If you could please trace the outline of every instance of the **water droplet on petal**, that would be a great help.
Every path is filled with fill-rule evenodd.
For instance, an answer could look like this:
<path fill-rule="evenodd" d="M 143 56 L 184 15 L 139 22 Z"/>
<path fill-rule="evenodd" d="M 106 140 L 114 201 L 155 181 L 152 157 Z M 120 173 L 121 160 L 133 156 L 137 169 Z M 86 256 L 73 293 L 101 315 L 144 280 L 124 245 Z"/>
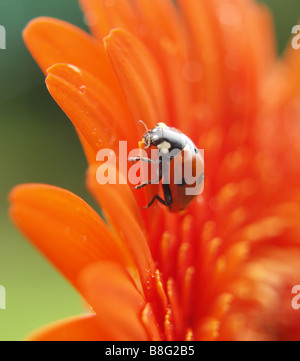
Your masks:
<path fill-rule="evenodd" d="M 146 287 L 149 291 L 151 288 L 151 284 L 149 280 L 147 280 L 146 283 Z"/>
<path fill-rule="evenodd" d="M 110 146 L 113 146 L 115 144 L 116 140 L 116 138 L 115 137 L 111 137 L 109 143 Z"/>
<path fill-rule="evenodd" d="M 77 67 L 73 65 L 69 64 L 68 65 L 67 64 L 68 68 L 72 69 L 74 71 L 79 74 L 81 74 L 81 70 Z"/>
<path fill-rule="evenodd" d="M 86 90 L 87 89 L 85 85 L 83 85 L 79 87 L 79 90 L 80 94 L 85 94 Z"/>
<path fill-rule="evenodd" d="M 104 147 L 103 146 L 103 140 L 100 138 L 99 138 L 96 143 L 96 146 L 100 148 Z"/>

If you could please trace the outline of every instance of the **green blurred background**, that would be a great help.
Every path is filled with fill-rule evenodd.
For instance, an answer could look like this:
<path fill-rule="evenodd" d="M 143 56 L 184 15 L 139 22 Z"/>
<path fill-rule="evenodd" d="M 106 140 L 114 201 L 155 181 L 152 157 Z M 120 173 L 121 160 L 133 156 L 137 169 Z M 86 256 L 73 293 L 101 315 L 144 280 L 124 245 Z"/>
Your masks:
<path fill-rule="evenodd" d="M 83 305 L 79 297 L 71 287 L 24 239 L 12 225 L 7 215 L 7 194 L 15 184 L 30 182 L 40 182 L 52 184 L 66 188 L 81 196 L 90 203 L 93 202 L 84 187 L 84 183 L 86 164 L 79 142 L 69 121 L 47 92 L 44 83 L 44 77 L 23 44 L 21 33 L 27 22 L 36 16 L 51 16 L 66 20 L 86 29 L 81 11 L 76 0 L 0 0 L 0 25 L 5 26 L 7 34 L 7 50 L 0 50 L 0 204 L 0 284 L 6 288 L 7 298 L 7 310 L 0 310 L 0 340 L 20 340 L 33 330 L 55 320 L 82 313 Z M 290 37 L 292 25 L 297 24 L 300 14 L 300 0 L 265 0 L 274 13 L 279 53 L 283 50 Z"/>

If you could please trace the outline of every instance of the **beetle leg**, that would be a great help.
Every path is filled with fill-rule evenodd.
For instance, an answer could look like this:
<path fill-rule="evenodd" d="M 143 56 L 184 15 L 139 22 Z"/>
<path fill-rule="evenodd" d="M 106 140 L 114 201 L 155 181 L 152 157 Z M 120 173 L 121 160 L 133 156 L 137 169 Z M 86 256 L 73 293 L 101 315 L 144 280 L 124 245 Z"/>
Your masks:
<path fill-rule="evenodd" d="M 169 184 L 162 184 L 164 195 L 167 207 L 168 206 L 172 204 L 172 196 L 170 186 Z"/>
<path fill-rule="evenodd" d="M 133 163 L 138 161 L 142 161 L 147 163 L 156 164 L 160 164 L 161 162 L 161 160 L 157 161 L 152 160 L 152 159 L 140 157 L 136 157 L 134 158 L 129 158 L 128 161 Z"/>
<path fill-rule="evenodd" d="M 134 187 L 135 191 L 136 190 L 140 189 L 148 185 L 153 184 L 159 184 L 160 180 L 161 179 L 156 179 L 158 180 L 150 180 L 143 183 L 139 185 Z"/>
<path fill-rule="evenodd" d="M 155 195 L 149 204 L 145 207 L 143 207 L 143 209 L 147 209 L 153 204 L 155 200 L 157 200 L 162 204 L 165 206 L 168 206 L 167 202 L 160 197 L 159 195 Z"/>
<path fill-rule="evenodd" d="M 136 190 L 140 189 L 148 185 L 153 184 L 159 184 L 160 180 L 161 182 L 162 176 L 163 175 L 159 174 L 159 178 L 156 180 L 149 180 L 145 182 L 140 184 L 140 185 L 134 187 L 135 191 Z"/>

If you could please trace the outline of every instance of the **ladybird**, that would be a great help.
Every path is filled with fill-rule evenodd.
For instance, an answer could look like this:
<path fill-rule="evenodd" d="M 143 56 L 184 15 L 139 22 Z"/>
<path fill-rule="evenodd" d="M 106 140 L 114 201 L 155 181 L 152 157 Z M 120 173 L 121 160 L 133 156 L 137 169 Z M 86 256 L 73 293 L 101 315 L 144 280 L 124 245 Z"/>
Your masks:
<path fill-rule="evenodd" d="M 202 192 L 204 184 L 204 165 L 203 158 L 192 140 L 183 133 L 176 129 L 168 126 L 164 123 L 158 123 L 153 129 L 148 130 L 144 122 L 142 122 L 146 128 L 146 132 L 143 137 L 142 143 L 145 149 L 150 148 L 159 150 L 159 155 L 158 160 L 153 160 L 149 158 L 138 157 L 134 158 L 129 158 L 129 161 L 133 163 L 139 161 L 158 164 L 158 175 L 157 179 L 151 179 L 133 188 L 140 189 L 151 184 L 158 184 L 161 180 L 164 199 L 157 193 L 150 202 L 144 209 L 149 208 L 156 200 L 168 208 L 170 212 L 179 212 L 185 210 L 196 196 Z M 186 179 L 185 167 L 190 167 L 193 184 Z"/>

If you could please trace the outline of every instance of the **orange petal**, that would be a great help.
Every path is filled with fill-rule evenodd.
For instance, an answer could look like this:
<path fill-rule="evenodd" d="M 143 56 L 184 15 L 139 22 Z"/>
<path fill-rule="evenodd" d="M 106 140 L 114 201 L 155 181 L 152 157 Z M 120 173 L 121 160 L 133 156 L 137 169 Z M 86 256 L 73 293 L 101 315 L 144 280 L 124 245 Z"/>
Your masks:
<path fill-rule="evenodd" d="M 155 126 L 159 121 L 168 122 L 166 106 L 166 102 L 161 74 L 158 66 L 147 49 L 140 40 L 128 32 L 121 30 L 114 30 L 105 40 L 105 47 L 127 101 L 132 114 L 137 123 L 140 119 L 145 121 L 149 128 Z"/>
<path fill-rule="evenodd" d="M 131 259 L 126 250 L 119 240 L 114 237 L 97 213 L 78 197 L 71 193 L 65 190 L 51 186 L 34 184 L 17 186 L 10 194 L 10 200 L 12 204 L 10 211 L 11 216 L 17 226 L 48 259 L 75 285 L 78 274 L 82 269 L 91 263 L 101 259 L 112 260 L 134 268 Z"/>
<path fill-rule="evenodd" d="M 95 153 L 93 149 L 86 139 L 85 138 L 78 129 L 77 131 L 78 135 L 84 151 L 88 164 L 93 164 L 95 161 Z"/>
<path fill-rule="evenodd" d="M 117 27 L 134 31 L 134 30 L 138 31 L 140 25 L 137 20 L 134 11 L 133 2 L 129 0 L 114 0 L 110 1 L 104 0 L 79 0 L 80 3 L 85 14 L 85 17 L 90 28 L 93 34 L 100 40 L 109 34 L 112 29 Z"/>
<path fill-rule="evenodd" d="M 42 69 L 45 74 L 47 68 L 57 63 L 67 63 L 72 64 L 88 71 L 94 75 L 102 79 L 107 83 L 111 83 L 114 78 L 113 73 L 104 53 L 102 45 L 82 30 L 66 22 L 59 20 L 46 17 L 43 17 L 32 20 L 26 27 L 23 34 L 26 45 L 33 56 Z"/>
<path fill-rule="evenodd" d="M 97 166 L 95 165 L 89 169 L 87 180 L 88 187 L 101 206 L 106 217 L 118 236 L 123 239 L 134 256 L 135 261 L 139 268 L 141 277 L 143 282 L 146 283 L 154 270 L 154 265 L 147 241 L 144 234 L 142 224 L 140 212 L 128 184 L 123 185 L 119 184 L 110 184 L 100 185 L 96 179 Z"/>
<path fill-rule="evenodd" d="M 244 263 L 241 268 L 236 269 L 237 273 L 228 286 L 234 296 L 231 307 L 225 315 L 221 322 L 220 335 L 220 340 L 253 340 L 272 341 L 297 340 L 299 336 L 299 327 L 300 317 L 299 312 L 294 310 L 292 306 L 293 297 L 292 288 L 298 284 L 300 275 L 299 259 L 300 255 L 299 245 L 290 247 L 282 242 L 283 248 L 273 244 L 267 244 L 256 248 L 248 262 Z"/>
<path fill-rule="evenodd" d="M 82 135 L 96 154 L 102 148 L 114 149 L 118 155 L 118 140 L 127 140 L 130 147 L 136 147 L 136 142 L 137 136 L 134 130 L 135 125 L 133 125 L 132 120 L 126 108 L 126 105 L 110 88 L 87 72 L 71 65 L 63 64 L 57 64 L 48 69 L 48 75 L 46 82 L 49 92 L 71 120 L 76 128 Z M 97 161 L 95 156 L 94 161 Z"/>
<path fill-rule="evenodd" d="M 220 38 L 218 31 L 216 20 L 213 13 L 214 9 L 209 2 L 201 0 L 188 0 L 190 1 L 179 0 L 179 4 L 185 20 L 189 36 L 190 56 L 191 62 L 198 65 L 200 72 L 202 68 L 203 75 L 199 82 L 195 82 L 196 99 L 206 101 L 208 105 L 212 107 L 214 112 L 218 111 L 221 113 L 221 109 L 224 108 L 224 100 L 222 96 L 224 92 L 224 72 L 222 68 L 223 63 L 221 55 L 222 49 Z"/>
<path fill-rule="evenodd" d="M 109 34 L 110 30 L 117 28 L 129 31 L 140 39 L 151 51 L 153 55 L 163 69 L 163 79 L 165 87 L 165 94 L 168 94 L 167 99 L 168 110 L 170 114 L 170 124 L 177 124 L 181 129 L 187 118 L 186 110 L 189 106 L 190 96 L 190 85 L 183 76 L 182 71 L 187 62 L 186 52 L 182 25 L 175 7 L 171 0 L 136 1 L 122 0 L 108 2 L 104 0 L 81 0 L 82 7 L 85 12 L 90 27 L 95 36 L 101 39 Z"/>
<path fill-rule="evenodd" d="M 187 45 L 185 40 L 183 23 L 180 18 L 174 3 L 170 0 L 139 0 L 135 1 L 139 18 L 144 28 L 143 34 L 140 36 L 142 40 L 149 48 L 162 69 L 164 80 L 167 101 L 171 124 L 176 126 L 183 131 L 188 130 L 188 119 L 189 115 L 187 111 L 191 107 L 192 97 L 192 89 L 191 84 L 185 76 L 184 72 L 188 65 Z"/>
<path fill-rule="evenodd" d="M 195 336 L 197 341 L 214 341 L 219 335 L 219 329 L 220 325 L 219 320 L 216 319 L 212 317 L 208 317 L 204 319 L 203 319 L 200 324 L 196 331 L 196 336 Z"/>
<path fill-rule="evenodd" d="M 162 341 L 162 336 L 158 326 L 157 321 L 155 318 L 153 310 L 150 303 L 147 303 L 142 313 L 142 321 L 149 335 L 149 338 L 153 341 Z"/>
<path fill-rule="evenodd" d="M 263 3 L 251 2 L 251 4 L 246 2 L 240 1 L 240 5 L 247 17 L 247 33 L 246 35 L 252 49 L 252 54 L 254 62 L 254 66 L 258 80 L 269 74 L 277 59 L 276 39 L 273 18 L 269 8 Z M 255 22 L 255 27 L 252 26 Z"/>
<path fill-rule="evenodd" d="M 196 92 L 198 100 L 203 101 L 205 106 L 199 107 L 196 117 L 204 120 L 203 125 L 212 129 L 211 122 L 226 122 L 226 126 L 230 127 L 233 131 L 228 131 L 227 140 L 228 145 L 236 149 L 236 142 L 243 142 L 246 136 L 249 136 L 250 132 L 244 125 L 246 120 L 250 118 L 255 110 L 248 104 L 256 104 L 258 100 L 257 96 L 260 83 L 275 61 L 274 38 L 270 22 L 270 16 L 266 9 L 253 1 L 229 0 L 217 0 L 209 1 L 199 0 L 178 1 L 183 12 L 189 34 L 191 60 L 199 63 L 203 71 L 203 77 L 200 82 L 196 83 Z M 207 138 L 207 134 L 204 134 L 203 141 Z M 203 148 L 208 148 L 204 143 Z M 255 29 L 252 27 L 255 22 Z"/>
<path fill-rule="evenodd" d="M 145 306 L 145 301 L 142 295 L 138 291 L 128 273 L 120 265 L 109 262 L 102 262 L 90 266 L 81 274 L 79 282 L 81 291 L 92 307 L 96 311 L 100 326 L 105 332 L 106 336 L 106 340 L 117 341 L 144 341 L 148 339 L 147 334 L 141 322 L 141 317 L 142 311 Z"/>
<path fill-rule="evenodd" d="M 298 99 L 300 92 L 300 84 L 299 86 L 300 78 L 300 66 L 299 68 L 300 61 L 300 57 L 299 50 L 293 48 L 292 41 L 290 41 L 285 51 L 285 53 L 278 67 L 277 72 L 274 72 L 274 80 L 272 86 L 280 81 L 284 83 L 280 87 L 281 92 L 278 100 L 275 101 L 280 101 L 284 103 L 294 98 Z M 296 33 L 292 36 L 295 37 Z M 300 21 L 297 23 L 300 24 Z"/>
<path fill-rule="evenodd" d="M 106 336 L 102 331 L 98 323 L 97 317 L 94 315 L 83 315 L 74 317 L 61 321 L 59 321 L 40 329 L 27 337 L 26 340 L 29 341 L 102 341 Z"/>

